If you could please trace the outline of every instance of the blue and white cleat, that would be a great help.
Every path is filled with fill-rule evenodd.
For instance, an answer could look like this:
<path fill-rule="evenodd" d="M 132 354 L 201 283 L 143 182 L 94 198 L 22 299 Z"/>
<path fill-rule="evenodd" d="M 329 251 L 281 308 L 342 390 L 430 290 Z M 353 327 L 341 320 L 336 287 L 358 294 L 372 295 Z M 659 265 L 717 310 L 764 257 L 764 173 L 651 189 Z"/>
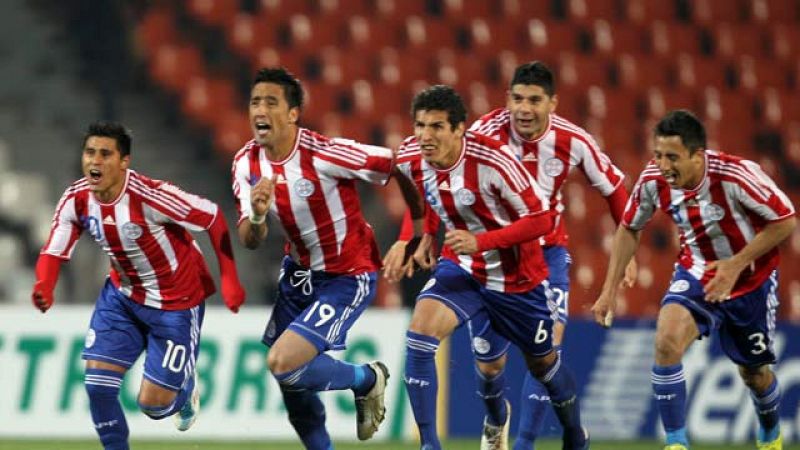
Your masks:
<path fill-rule="evenodd" d="M 200 396 L 198 382 L 197 371 L 195 370 L 193 374 L 193 388 L 189 398 L 179 412 L 174 415 L 173 418 L 176 428 L 180 431 L 187 431 L 195 422 L 199 413 L 200 407 Z"/>

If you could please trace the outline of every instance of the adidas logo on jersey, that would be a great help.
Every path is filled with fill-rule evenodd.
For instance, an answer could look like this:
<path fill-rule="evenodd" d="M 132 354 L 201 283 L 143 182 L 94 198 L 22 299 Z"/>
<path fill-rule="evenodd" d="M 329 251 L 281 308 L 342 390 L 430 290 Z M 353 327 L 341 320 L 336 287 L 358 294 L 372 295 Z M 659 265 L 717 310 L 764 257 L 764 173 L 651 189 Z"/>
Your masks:
<path fill-rule="evenodd" d="M 276 184 L 286 184 L 287 182 L 285 178 L 282 174 L 278 174 L 276 180 Z"/>
<path fill-rule="evenodd" d="M 450 190 L 450 186 L 447 180 L 444 180 L 441 184 L 440 182 L 439 189 L 442 190 Z"/>
<path fill-rule="evenodd" d="M 116 225 L 116 224 L 112 216 L 109 215 L 104 218 L 103 223 L 105 225 Z"/>
<path fill-rule="evenodd" d="M 533 154 L 531 153 L 527 153 L 529 154 L 525 154 L 521 159 L 522 162 L 535 162 L 537 161 L 537 157 Z"/>

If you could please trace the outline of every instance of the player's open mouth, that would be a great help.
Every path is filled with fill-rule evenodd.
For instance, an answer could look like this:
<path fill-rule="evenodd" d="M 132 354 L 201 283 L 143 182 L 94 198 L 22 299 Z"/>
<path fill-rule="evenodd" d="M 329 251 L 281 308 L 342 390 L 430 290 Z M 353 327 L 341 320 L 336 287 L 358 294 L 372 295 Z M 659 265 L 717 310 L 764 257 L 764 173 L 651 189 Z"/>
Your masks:
<path fill-rule="evenodd" d="M 271 125 L 265 122 L 257 122 L 256 121 L 255 126 L 256 131 L 259 136 L 263 136 L 267 134 L 271 129 Z"/>
<path fill-rule="evenodd" d="M 517 124 L 523 127 L 530 127 L 533 125 L 534 121 L 533 119 L 525 119 L 517 118 L 516 120 Z"/>
<path fill-rule="evenodd" d="M 672 172 L 668 172 L 663 174 L 664 177 L 668 183 L 673 185 L 675 184 L 677 179 L 677 175 Z"/>
<path fill-rule="evenodd" d="M 102 173 L 100 170 L 96 169 L 90 169 L 89 171 L 89 175 L 88 179 L 90 183 L 95 184 L 99 183 L 102 177 Z"/>

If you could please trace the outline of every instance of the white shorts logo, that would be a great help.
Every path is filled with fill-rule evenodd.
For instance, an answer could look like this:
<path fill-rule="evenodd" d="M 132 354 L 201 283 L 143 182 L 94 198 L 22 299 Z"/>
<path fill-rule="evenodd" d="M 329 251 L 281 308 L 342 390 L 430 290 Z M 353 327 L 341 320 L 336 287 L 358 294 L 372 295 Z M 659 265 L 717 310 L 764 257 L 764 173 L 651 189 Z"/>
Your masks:
<path fill-rule="evenodd" d="M 94 344 L 96 340 L 96 334 L 94 330 L 90 328 L 87 332 L 85 339 L 85 348 L 91 348 Z"/>
<path fill-rule="evenodd" d="M 473 337 L 473 348 L 476 353 L 484 355 L 488 353 L 491 348 L 490 343 L 486 340 L 480 337 Z"/>
<path fill-rule="evenodd" d="M 474 193 L 469 190 L 465 188 L 462 188 L 457 191 L 457 197 L 460 203 L 467 206 L 470 206 L 474 204 L 476 200 Z"/>
<path fill-rule="evenodd" d="M 297 195 L 304 198 L 310 197 L 315 191 L 315 187 L 313 183 L 309 179 L 301 178 L 294 183 L 294 190 Z"/>
<path fill-rule="evenodd" d="M 267 326 L 266 333 L 265 333 L 268 338 L 274 338 L 276 333 L 276 327 L 275 322 L 271 320 L 268 324 Z"/>
<path fill-rule="evenodd" d="M 677 280 L 670 285 L 669 291 L 675 293 L 680 293 L 689 290 L 690 286 L 689 282 L 686 280 Z"/>
<path fill-rule="evenodd" d="M 549 176 L 554 177 L 562 174 L 564 170 L 564 162 L 557 158 L 549 158 L 544 165 L 544 172 Z"/>
<path fill-rule="evenodd" d="M 436 278 L 432 278 L 428 280 L 424 286 L 421 291 L 425 291 L 428 290 L 434 286 L 436 282 Z"/>
<path fill-rule="evenodd" d="M 123 233 L 128 239 L 135 240 L 141 237 L 143 233 L 142 227 L 137 224 L 130 222 L 123 224 L 122 229 Z"/>
<path fill-rule="evenodd" d="M 719 221 L 725 217 L 725 212 L 724 208 L 716 204 L 712 203 L 707 205 L 703 209 L 704 215 L 708 217 L 711 220 L 715 221 Z"/>

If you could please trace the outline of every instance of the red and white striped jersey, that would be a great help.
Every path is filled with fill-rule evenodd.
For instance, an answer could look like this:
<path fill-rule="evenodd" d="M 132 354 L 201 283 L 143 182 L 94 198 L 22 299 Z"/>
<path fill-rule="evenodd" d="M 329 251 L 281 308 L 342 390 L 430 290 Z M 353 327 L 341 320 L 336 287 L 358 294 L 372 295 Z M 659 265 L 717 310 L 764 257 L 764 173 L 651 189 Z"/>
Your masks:
<path fill-rule="evenodd" d="M 49 238 L 41 252 L 69 261 L 81 232 L 87 231 L 109 256 L 111 264 L 110 275 L 113 284 L 125 295 L 135 302 L 162 310 L 179 310 L 194 307 L 215 292 L 215 286 L 200 249 L 188 230 L 197 231 L 207 230 L 213 223 L 218 213 L 218 205 L 208 200 L 185 192 L 170 183 L 151 179 L 128 169 L 123 189 L 118 198 L 110 203 L 101 203 L 94 197 L 85 178 L 75 182 L 65 191 L 58 204 L 53 220 Z"/>
<path fill-rule="evenodd" d="M 624 175 L 599 148 L 592 136 L 580 127 L 557 115 L 551 114 L 545 131 L 538 139 L 527 141 L 517 134 L 512 125 L 510 111 L 506 108 L 500 108 L 486 114 L 472 124 L 470 131 L 491 137 L 507 144 L 534 177 L 549 201 L 549 207 L 554 213 L 555 226 L 552 232 L 543 238 L 543 245 L 567 245 L 568 236 L 562 216 L 565 206 L 563 202 L 562 189 L 567 178 L 572 169 L 577 167 L 583 172 L 589 183 L 605 197 L 611 195 L 624 180 Z"/>
<path fill-rule="evenodd" d="M 784 219 L 795 214 L 794 208 L 789 199 L 763 171 L 756 163 L 716 151 L 705 150 L 705 174 L 699 185 L 691 190 L 671 188 L 652 159 L 638 179 L 625 210 L 622 224 L 632 230 L 641 230 L 651 218 L 657 207 L 671 216 L 678 228 L 680 239 L 679 263 L 704 284 L 714 276 L 714 271 L 706 270 L 706 264 L 712 261 L 729 258 L 741 250 L 768 223 Z M 777 266 L 779 261 L 778 248 L 773 248 L 743 271 L 733 289 L 732 296 L 742 295 L 760 286 Z"/>
<path fill-rule="evenodd" d="M 416 182 L 432 211 L 436 213 L 448 230 L 459 229 L 478 234 L 506 227 L 519 218 L 541 214 L 549 214 L 547 204 L 542 202 L 540 193 L 535 181 L 504 145 L 489 137 L 467 132 L 464 138 L 459 159 L 451 168 L 442 170 L 434 168 L 422 158 L 419 145 L 415 137 L 407 137 L 398 150 L 398 169 Z M 493 249 L 471 255 L 458 255 L 445 246 L 441 255 L 458 264 L 488 289 L 510 293 L 527 292 L 535 287 L 549 275 L 540 244 L 535 239 L 513 248 Z"/>
<path fill-rule="evenodd" d="M 393 152 L 387 148 L 367 145 L 340 138 L 329 138 L 304 128 L 299 128 L 295 147 L 283 161 L 269 161 L 265 150 L 253 140 L 247 143 L 235 156 L 232 169 L 233 187 L 239 211 L 239 223 L 247 218 L 251 213 L 250 190 L 262 177 L 272 178 L 276 174 L 275 200 L 270 207 L 269 215 L 280 221 L 299 259 L 298 263 L 313 270 L 321 270 L 336 274 L 353 274 L 377 270 L 382 265 L 372 229 L 363 217 L 355 181 L 360 180 L 382 185 L 387 183 L 394 164 Z"/>

